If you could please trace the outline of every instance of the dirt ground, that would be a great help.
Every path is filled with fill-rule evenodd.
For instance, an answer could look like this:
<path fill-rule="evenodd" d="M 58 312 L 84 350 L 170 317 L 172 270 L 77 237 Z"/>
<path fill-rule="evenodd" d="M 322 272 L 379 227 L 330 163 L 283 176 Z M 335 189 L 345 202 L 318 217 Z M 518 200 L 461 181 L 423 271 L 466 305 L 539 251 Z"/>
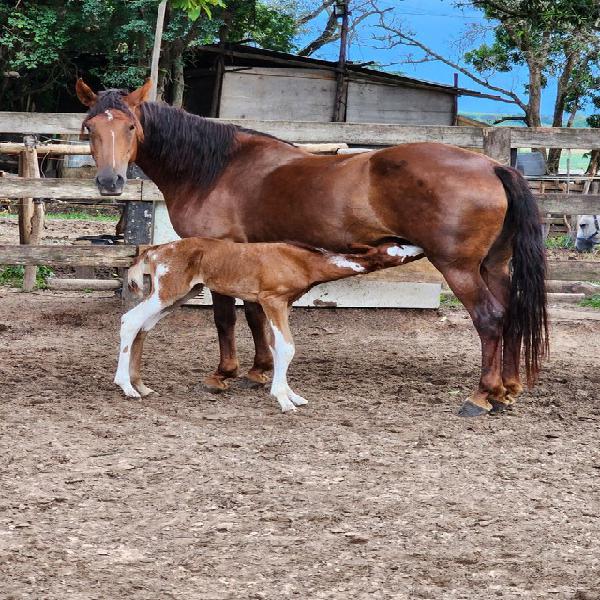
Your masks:
<path fill-rule="evenodd" d="M 590 600 L 600 598 L 599 406 L 600 311 L 562 307 L 554 311 L 553 352 L 538 387 L 522 396 L 514 413 L 471 420 L 457 418 L 456 411 L 478 379 L 479 344 L 466 314 L 458 308 L 435 311 L 295 309 L 291 321 L 299 350 L 290 370 L 290 384 L 310 401 L 294 415 L 283 415 L 264 389 L 245 389 L 239 381 L 220 396 L 204 392 L 197 382 L 216 365 L 218 349 L 210 311 L 188 307 L 167 318 L 147 339 L 146 382 L 160 393 L 138 402 L 124 397 L 113 384 L 121 303 L 111 295 L 40 292 L 28 295 L 0 287 L 0 382 L 0 599 L 270 599 L 431 599 L 546 598 Z M 248 328 L 238 323 L 239 351 L 246 369 L 252 357 Z"/>

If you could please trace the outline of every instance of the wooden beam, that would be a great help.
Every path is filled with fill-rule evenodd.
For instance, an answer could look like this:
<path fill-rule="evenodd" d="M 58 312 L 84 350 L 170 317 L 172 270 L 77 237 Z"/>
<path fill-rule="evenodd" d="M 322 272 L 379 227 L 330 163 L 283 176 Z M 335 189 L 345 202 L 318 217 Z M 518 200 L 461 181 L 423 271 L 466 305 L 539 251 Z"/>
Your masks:
<path fill-rule="evenodd" d="M 28 178 L 0 178 L 0 197 L 11 198 L 20 197 L 93 200 L 110 199 L 122 201 L 152 201 L 163 200 L 163 196 L 153 182 L 146 180 L 128 180 L 122 195 L 118 196 L 104 196 L 100 195 L 93 179 L 76 179 L 46 178 L 42 179 Z"/>
<path fill-rule="evenodd" d="M 0 245 L 0 265 L 34 265 L 67 266 L 121 267 L 129 267 L 137 253 L 137 246 L 120 245 L 110 246 L 101 245 L 79 246 L 57 246 Z"/>
<path fill-rule="evenodd" d="M 0 133 L 45 134 L 80 134 L 82 122 L 85 117 L 85 113 L 40 113 L 18 112 L 0 112 Z"/>
<path fill-rule="evenodd" d="M 386 124 L 352 123 L 324 123 L 280 121 L 229 120 L 223 119 L 223 121 L 258 130 L 291 141 L 317 143 L 342 142 L 346 143 L 384 146 L 416 141 L 437 141 L 461 146 L 483 148 L 482 128 L 477 127 L 433 126 L 418 127 Z M 525 128 L 511 127 L 502 129 L 511 131 L 511 147 L 527 147 L 531 148 L 552 147 L 579 149 L 600 148 L 600 130 L 587 128 Z M 48 113 L 0 112 L 0 133 L 65 134 L 79 134 L 85 113 Z"/>
<path fill-rule="evenodd" d="M 570 215 L 589 214 L 600 214 L 600 194 L 583 194 L 577 193 L 573 194 L 551 193 L 546 193 L 542 194 L 534 194 L 539 203 L 540 211 L 544 213 L 553 213 Z"/>
<path fill-rule="evenodd" d="M 524 128 L 510 128 L 511 132 L 511 145 L 515 148 L 542 148 L 589 149 L 600 148 L 600 130 L 589 128 Z"/>
<path fill-rule="evenodd" d="M 497 161 L 503 165 L 510 165 L 511 157 L 511 132 L 509 128 L 490 128 L 483 129 L 483 152 L 489 157 Z"/>
<path fill-rule="evenodd" d="M 54 154 L 59 155 L 88 155 L 91 153 L 89 143 L 79 145 L 75 144 L 49 144 L 35 146 L 39 156 L 40 155 Z M 25 145 L 20 143 L 12 142 L 2 142 L 0 145 L 0 154 L 19 154 L 25 150 Z"/>
<path fill-rule="evenodd" d="M 548 279 L 552 280 L 573 281 L 595 281 L 600 280 L 600 261 L 583 261 L 575 260 L 573 261 L 548 261 Z"/>
<path fill-rule="evenodd" d="M 96 291 L 107 291 L 119 289 L 121 286 L 121 279 L 115 279 L 111 280 L 107 279 L 72 279 L 52 277 L 47 279 L 46 283 L 49 289 L 53 290 L 68 291 L 93 290 Z"/>
<path fill-rule="evenodd" d="M 222 121 L 263 132 L 291 142 L 312 143 L 340 142 L 350 144 L 381 146 L 388 146 L 411 142 L 428 141 L 445 143 L 466 147 L 483 148 L 483 138 L 482 129 L 477 127 L 434 126 L 407 126 L 391 124 L 314 122 L 272 121 L 237 120 L 222 119 Z"/>

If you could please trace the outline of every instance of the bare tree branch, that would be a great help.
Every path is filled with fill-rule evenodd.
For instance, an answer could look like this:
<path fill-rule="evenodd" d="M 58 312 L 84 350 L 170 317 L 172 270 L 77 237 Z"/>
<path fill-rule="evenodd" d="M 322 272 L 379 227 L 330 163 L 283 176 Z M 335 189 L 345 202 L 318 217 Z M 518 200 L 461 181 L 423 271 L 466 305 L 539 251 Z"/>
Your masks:
<path fill-rule="evenodd" d="M 379 27 L 390 34 L 386 37 L 382 38 L 374 38 L 388 43 L 388 47 L 394 47 L 402 45 L 414 46 L 419 48 L 432 58 L 448 65 L 470 78 L 472 80 L 490 90 L 498 92 L 506 97 L 503 101 L 516 104 L 525 112 L 527 111 L 527 105 L 512 91 L 494 85 L 485 79 L 476 75 L 472 72 L 453 61 L 441 55 L 412 36 L 405 33 L 398 28 L 386 23 L 382 12 L 374 6 L 374 12 L 378 13 L 380 17 Z"/>
<path fill-rule="evenodd" d="M 315 18 L 325 10 L 330 7 L 334 4 L 335 0 L 324 0 L 317 8 L 304 14 L 299 16 L 296 20 L 296 24 L 299 28 Z"/>
<path fill-rule="evenodd" d="M 329 42 L 334 41 L 340 37 L 339 26 L 337 19 L 333 11 L 331 11 L 326 25 L 324 29 L 318 37 L 307 45 L 307 46 L 298 52 L 299 56 L 308 56 L 316 51 Z"/>

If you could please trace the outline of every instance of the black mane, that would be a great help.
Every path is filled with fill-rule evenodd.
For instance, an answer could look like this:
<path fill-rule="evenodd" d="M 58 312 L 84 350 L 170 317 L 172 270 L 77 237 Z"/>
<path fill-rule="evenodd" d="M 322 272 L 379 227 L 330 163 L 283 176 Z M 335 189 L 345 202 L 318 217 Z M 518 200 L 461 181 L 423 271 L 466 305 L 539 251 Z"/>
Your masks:
<path fill-rule="evenodd" d="M 181 179 L 193 182 L 203 188 L 209 187 L 228 164 L 236 149 L 236 131 L 274 139 L 290 144 L 270 135 L 230 124 L 218 122 L 195 115 L 163 103 L 153 102 L 145 102 L 140 105 L 140 121 L 144 134 L 143 140 L 140 145 L 140 150 L 171 178 Z M 111 89 L 99 93 L 96 103 L 89 111 L 84 122 L 110 109 L 122 111 L 137 123 L 137 119 L 123 98 L 129 93 L 125 90 Z"/>
<path fill-rule="evenodd" d="M 237 128 L 233 125 L 215 122 L 168 105 L 153 102 L 140 104 L 140 119 L 144 133 L 144 139 L 141 148 L 145 155 L 160 165 L 161 170 L 168 172 L 169 176 L 194 182 L 204 188 L 209 187 L 229 162 L 236 148 L 235 136 Z"/>

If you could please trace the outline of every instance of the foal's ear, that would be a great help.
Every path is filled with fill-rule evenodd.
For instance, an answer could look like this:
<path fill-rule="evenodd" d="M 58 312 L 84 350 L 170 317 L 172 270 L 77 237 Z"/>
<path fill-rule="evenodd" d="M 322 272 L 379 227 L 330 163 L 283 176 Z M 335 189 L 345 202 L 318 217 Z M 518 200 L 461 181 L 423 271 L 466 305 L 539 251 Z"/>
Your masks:
<path fill-rule="evenodd" d="M 92 107 L 96 102 L 97 96 L 87 84 L 85 84 L 83 80 L 79 78 L 76 84 L 76 93 L 78 98 L 82 104 L 88 107 Z"/>
<path fill-rule="evenodd" d="M 144 84 L 139 88 L 135 90 L 129 94 L 124 98 L 125 102 L 132 108 L 133 108 L 146 101 L 150 94 L 152 86 L 152 81 L 149 77 Z"/>

